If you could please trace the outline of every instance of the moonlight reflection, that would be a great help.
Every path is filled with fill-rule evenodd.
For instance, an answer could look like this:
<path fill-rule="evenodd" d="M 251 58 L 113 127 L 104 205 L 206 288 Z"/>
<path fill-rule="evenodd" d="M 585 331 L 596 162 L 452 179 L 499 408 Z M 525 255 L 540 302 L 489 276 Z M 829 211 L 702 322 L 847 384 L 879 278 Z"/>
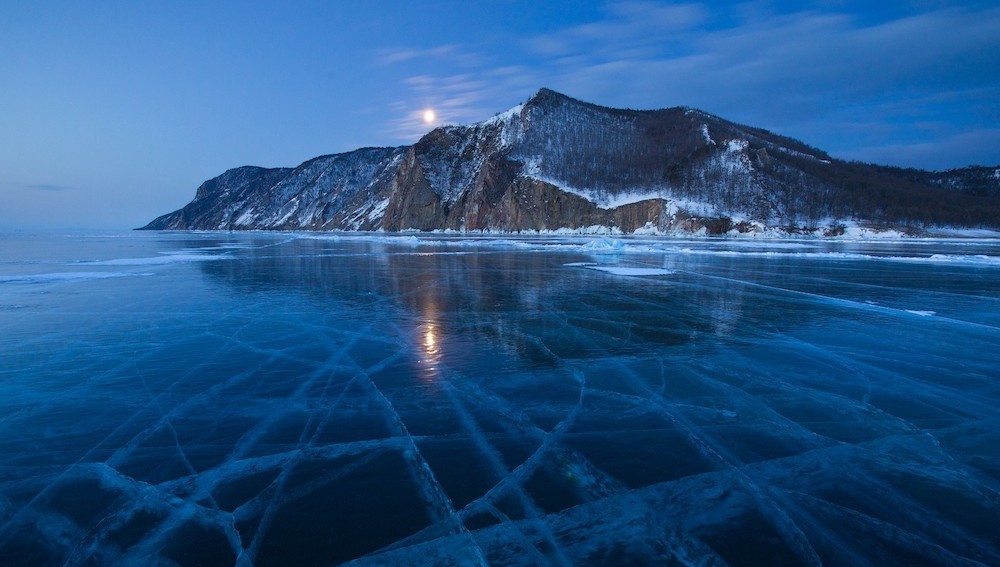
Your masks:
<path fill-rule="evenodd" d="M 434 323 L 429 323 L 425 326 L 424 333 L 424 347 L 425 355 L 429 358 L 435 358 L 439 355 L 438 344 L 438 340 L 437 331 Z"/>
<path fill-rule="evenodd" d="M 421 327 L 422 335 L 422 356 L 420 363 L 425 381 L 435 381 L 439 371 L 438 365 L 440 361 L 441 353 L 440 336 L 438 327 L 435 322 L 430 321 Z"/>

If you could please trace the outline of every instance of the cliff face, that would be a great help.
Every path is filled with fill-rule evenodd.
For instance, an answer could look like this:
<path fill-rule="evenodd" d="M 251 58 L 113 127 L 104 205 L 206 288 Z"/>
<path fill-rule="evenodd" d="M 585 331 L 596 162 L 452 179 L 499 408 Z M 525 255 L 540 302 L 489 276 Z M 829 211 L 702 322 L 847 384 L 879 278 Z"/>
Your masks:
<path fill-rule="evenodd" d="M 236 168 L 202 184 L 190 205 L 147 224 L 146 229 L 418 230 L 537 230 L 601 226 L 623 230 L 693 231 L 704 229 L 710 232 L 766 226 L 817 226 L 849 219 L 880 224 L 942 224 L 1000 227 L 1000 179 L 992 169 L 980 168 L 939 173 L 843 162 L 794 140 L 685 108 L 643 111 L 603 108 L 543 89 L 525 103 L 479 124 L 436 128 L 411 147 L 366 149 L 312 159 L 293 169 Z"/>
<path fill-rule="evenodd" d="M 237 203 L 252 200 L 257 194 L 265 194 L 291 172 L 290 168 L 268 169 L 250 166 L 245 166 L 228 170 L 221 175 L 205 182 L 197 190 L 194 200 L 182 209 L 159 217 L 142 228 L 156 230 L 180 230 L 201 227 L 225 228 L 230 222 L 231 211 Z"/>
<path fill-rule="evenodd" d="M 241 167 L 230 170 L 200 186 L 194 200 L 182 209 L 157 218 L 144 228 L 155 229 L 284 229 L 330 230 L 343 228 L 374 229 L 381 218 L 379 200 L 404 153 L 402 149 L 380 148 L 364 148 L 349 153 L 317 157 L 294 168 L 265 169 L 254 167 Z"/>

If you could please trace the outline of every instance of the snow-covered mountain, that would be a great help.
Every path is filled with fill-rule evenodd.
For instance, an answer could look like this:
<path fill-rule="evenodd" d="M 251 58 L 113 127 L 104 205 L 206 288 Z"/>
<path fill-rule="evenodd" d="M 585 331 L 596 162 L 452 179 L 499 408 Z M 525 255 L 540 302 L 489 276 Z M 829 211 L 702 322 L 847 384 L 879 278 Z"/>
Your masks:
<path fill-rule="evenodd" d="M 238 167 L 202 184 L 190 205 L 149 222 L 145 229 L 420 230 L 547 230 L 595 227 L 623 231 L 696 232 L 751 231 L 764 227 L 817 228 L 833 231 L 843 222 L 915 226 L 941 225 L 1000 227 L 1000 168 L 969 168 L 939 173 L 840 161 L 798 141 L 683 107 L 648 111 L 613 109 L 582 102 L 544 88 L 523 104 L 478 124 L 436 128 L 410 147 L 370 148 L 315 158 L 295 168 Z"/>

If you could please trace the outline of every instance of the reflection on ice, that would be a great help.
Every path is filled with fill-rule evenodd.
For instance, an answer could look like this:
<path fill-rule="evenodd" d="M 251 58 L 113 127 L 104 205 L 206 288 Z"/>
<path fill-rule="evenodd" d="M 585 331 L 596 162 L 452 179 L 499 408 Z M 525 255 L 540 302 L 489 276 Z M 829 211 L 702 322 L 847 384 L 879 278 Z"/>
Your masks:
<path fill-rule="evenodd" d="M 433 359 L 437 357 L 438 353 L 437 337 L 434 323 L 429 322 L 425 325 L 424 334 L 424 351 L 429 359 Z"/>
<path fill-rule="evenodd" d="M 0 256 L 0 284 L 39 280 L 42 285 L 0 285 L 0 565 L 176 564 L 535 565 L 1000 565 L 1000 395 L 996 381 L 1000 367 L 1000 284 L 983 269 L 1000 255 L 996 242 L 879 243 L 678 241 L 646 238 L 456 238 L 429 235 L 142 234 L 132 238 L 88 239 L 82 251 L 61 240 L 16 247 L 27 257 Z M 169 262 L 134 262 L 135 258 L 174 258 Z M 72 285 L 45 276 L 67 273 Z M 190 255 L 227 261 L 181 261 Z"/>
<path fill-rule="evenodd" d="M 422 333 L 422 358 L 418 361 L 422 367 L 422 374 L 424 379 L 429 382 L 433 382 L 437 379 L 439 370 L 438 366 L 441 361 L 441 356 L 438 333 L 434 322 L 430 321 L 423 325 L 420 329 Z"/>

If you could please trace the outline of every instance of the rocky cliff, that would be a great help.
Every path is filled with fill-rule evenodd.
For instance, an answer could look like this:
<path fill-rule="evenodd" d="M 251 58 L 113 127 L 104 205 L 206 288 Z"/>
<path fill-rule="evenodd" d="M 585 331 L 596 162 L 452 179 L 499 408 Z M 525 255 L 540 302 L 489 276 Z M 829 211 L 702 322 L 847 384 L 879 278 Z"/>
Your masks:
<path fill-rule="evenodd" d="M 436 128 L 410 147 L 366 148 L 347 153 L 314 158 L 295 168 L 238 167 L 202 184 L 190 205 L 149 222 L 145 229 L 406 230 L 546 230 L 600 227 L 624 231 L 703 232 L 749 231 L 769 227 L 826 227 L 832 231 L 841 221 L 916 227 L 935 225 L 1000 227 L 1000 169 L 972 168 L 939 173 L 839 161 L 801 142 L 686 108 L 640 111 L 604 108 L 543 89 L 523 104 L 478 124 Z"/>

